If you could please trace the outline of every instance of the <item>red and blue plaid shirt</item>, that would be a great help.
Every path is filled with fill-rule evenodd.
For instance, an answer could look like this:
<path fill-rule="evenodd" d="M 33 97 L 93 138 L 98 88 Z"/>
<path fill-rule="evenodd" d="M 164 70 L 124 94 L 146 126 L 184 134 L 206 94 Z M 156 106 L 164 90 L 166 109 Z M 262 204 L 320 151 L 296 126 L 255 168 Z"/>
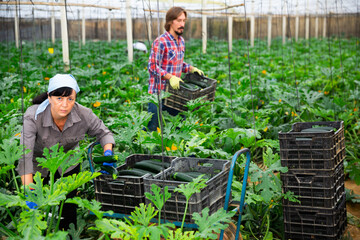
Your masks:
<path fill-rule="evenodd" d="M 158 93 L 159 90 L 165 90 L 166 82 L 167 82 L 163 77 L 168 73 L 175 76 L 180 77 L 182 72 L 190 72 L 190 65 L 184 62 L 185 44 L 184 39 L 180 36 L 178 37 L 178 41 L 168 32 L 166 32 L 160 36 L 153 42 L 150 55 L 148 64 L 149 78 L 149 82 L 148 93 L 152 94 L 154 93 Z M 161 76 L 161 82 L 158 80 Z"/>

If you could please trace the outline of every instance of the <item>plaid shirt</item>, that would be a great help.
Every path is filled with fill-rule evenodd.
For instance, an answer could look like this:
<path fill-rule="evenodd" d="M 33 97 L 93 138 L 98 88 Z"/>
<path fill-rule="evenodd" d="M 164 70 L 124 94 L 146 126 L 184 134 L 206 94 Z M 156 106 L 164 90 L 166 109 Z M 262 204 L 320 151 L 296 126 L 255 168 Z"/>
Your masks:
<path fill-rule="evenodd" d="M 165 90 L 166 82 L 167 82 L 163 77 L 168 73 L 175 76 L 180 77 L 182 72 L 190 72 L 190 65 L 184 62 L 185 44 L 184 39 L 179 35 L 179 44 L 176 40 L 169 32 L 166 32 L 160 36 L 153 42 L 150 55 L 148 64 L 149 78 L 149 82 L 148 93 L 152 94 L 154 93 L 158 93 L 159 90 Z M 161 83 L 159 83 L 159 74 L 161 77 Z"/>

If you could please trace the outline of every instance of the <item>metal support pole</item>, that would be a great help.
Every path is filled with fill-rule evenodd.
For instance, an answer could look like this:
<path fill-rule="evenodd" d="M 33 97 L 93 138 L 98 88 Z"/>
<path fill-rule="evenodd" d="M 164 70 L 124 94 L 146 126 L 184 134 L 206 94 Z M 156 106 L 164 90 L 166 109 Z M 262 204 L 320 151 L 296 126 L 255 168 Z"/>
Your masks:
<path fill-rule="evenodd" d="M 126 27 L 127 41 L 128 59 L 129 62 L 133 62 L 133 42 L 132 30 L 132 26 L 131 7 L 131 2 L 130 0 L 126 0 Z"/>
<path fill-rule="evenodd" d="M 55 11 L 53 6 L 52 8 L 51 23 L 51 35 L 52 43 L 55 44 Z"/>
<path fill-rule="evenodd" d="M 63 0 L 64 4 L 63 6 L 60 6 L 61 20 L 61 30 L 62 46 L 63 58 L 64 66 L 64 70 L 65 72 L 69 70 L 70 68 L 69 49 L 68 36 L 67 21 L 66 14 L 66 10 L 65 1 Z"/>

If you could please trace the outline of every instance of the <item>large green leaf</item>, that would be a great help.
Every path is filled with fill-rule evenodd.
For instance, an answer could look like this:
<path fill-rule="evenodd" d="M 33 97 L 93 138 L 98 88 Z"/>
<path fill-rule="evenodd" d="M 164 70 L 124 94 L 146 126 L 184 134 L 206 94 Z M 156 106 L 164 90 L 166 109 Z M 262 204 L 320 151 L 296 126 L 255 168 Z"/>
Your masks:
<path fill-rule="evenodd" d="M 14 139 L 3 139 L 2 143 L 0 146 L 0 148 L 4 150 L 0 152 L 0 163 L 3 163 L 9 165 L 15 165 L 15 162 L 20 159 L 23 155 L 28 153 L 31 150 L 26 149 L 21 145 L 20 145 L 18 141 Z"/>
<path fill-rule="evenodd" d="M 24 233 L 26 229 L 30 229 L 31 233 L 29 236 L 36 236 L 41 235 L 43 230 L 47 229 L 47 223 L 43 220 L 44 216 L 42 212 L 37 210 L 33 210 L 29 211 L 25 211 L 21 212 L 20 217 L 20 221 L 18 227 L 18 231 L 22 233 Z"/>
<path fill-rule="evenodd" d="M 196 224 L 199 226 L 198 230 L 199 230 L 196 234 L 197 237 L 205 239 L 217 239 L 218 235 L 215 233 L 219 233 L 222 230 L 226 229 L 228 226 L 228 224 L 225 224 L 231 222 L 231 217 L 234 216 L 235 212 L 227 212 L 223 209 L 219 209 L 219 210 L 210 215 L 209 214 L 209 208 L 204 208 L 201 212 L 201 216 L 199 213 L 195 212 L 193 214 L 193 220 L 194 218 Z"/>
<path fill-rule="evenodd" d="M 105 212 L 106 213 L 112 214 L 114 212 L 110 211 L 106 211 L 106 212 L 100 210 L 101 208 L 101 203 L 100 203 L 95 200 L 90 201 L 86 199 L 83 199 L 79 197 L 74 197 L 76 198 L 68 199 L 65 201 L 68 203 L 72 203 L 76 204 L 80 207 L 89 210 L 95 214 L 98 219 L 102 219 L 102 218 Z"/>

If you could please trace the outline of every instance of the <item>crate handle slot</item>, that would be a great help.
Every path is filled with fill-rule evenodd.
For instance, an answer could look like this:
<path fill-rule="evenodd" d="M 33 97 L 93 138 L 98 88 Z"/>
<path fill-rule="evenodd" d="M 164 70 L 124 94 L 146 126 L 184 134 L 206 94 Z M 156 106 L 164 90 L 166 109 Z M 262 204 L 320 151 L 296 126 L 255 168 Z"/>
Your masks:
<path fill-rule="evenodd" d="M 317 217 L 317 212 L 313 212 L 305 211 L 297 210 L 297 212 L 299 216 L 302 221 L 308 221 L 315 222 L 315 220 Z"/>
<path fill-rule="evenodd" d="M 312 141 L 312 138 L 306 137 L 296 137 L 295 140 L 298 141 Z"/>
<path fill-rule="evenodd" d="M 108 182 L 109 187 L 112 191 L 114 188 L 113 184 L 114 185 L 119 186 L 124 186 L 125 185 L 125 181 L 117 180 L 116 181 Z"/>
<path fill-rule="evenodd" d="M 312 184 L 313 180 L 314 180 L 315 174 L 295 174 L 295 177 L 297 181 L 299 184 L 303 183 Z"/>

